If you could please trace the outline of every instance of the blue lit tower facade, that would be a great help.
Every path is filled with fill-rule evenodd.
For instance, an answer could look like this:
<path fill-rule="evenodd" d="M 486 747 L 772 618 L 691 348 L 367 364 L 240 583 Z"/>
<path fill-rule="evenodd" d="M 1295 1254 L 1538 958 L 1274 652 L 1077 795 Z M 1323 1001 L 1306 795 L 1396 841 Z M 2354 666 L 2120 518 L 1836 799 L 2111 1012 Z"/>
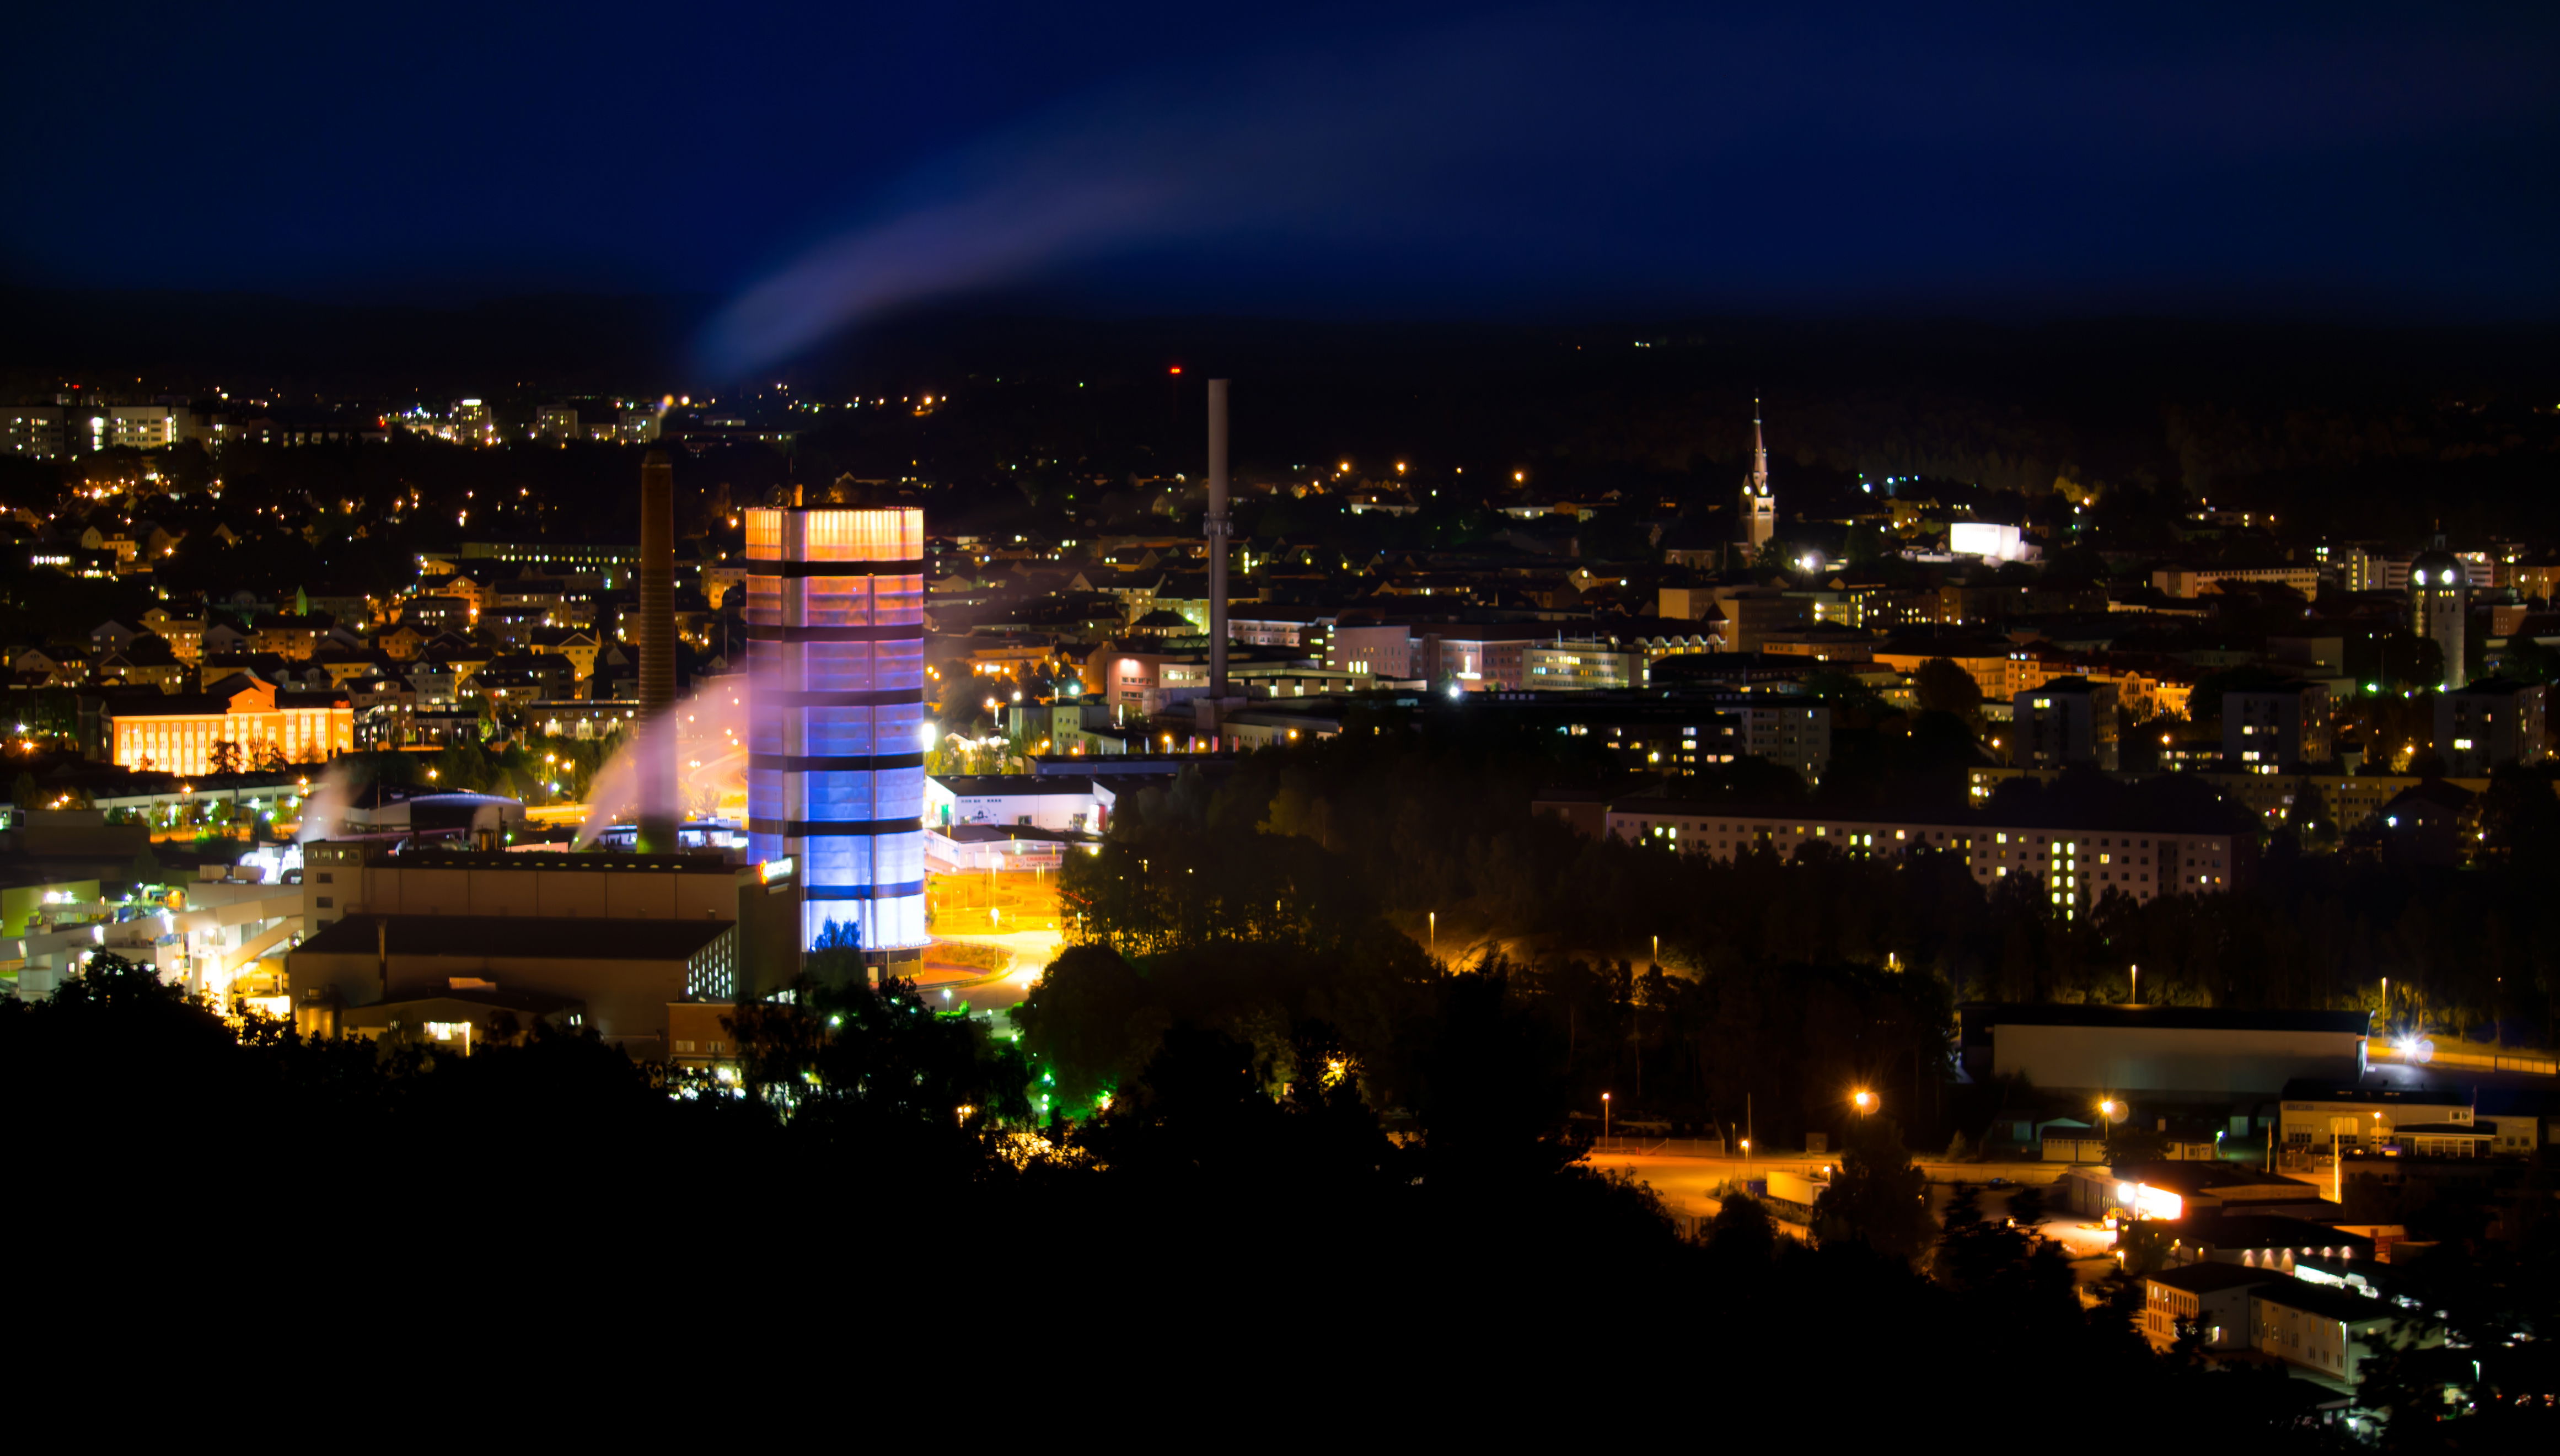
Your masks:
<path fill-rule="evenodd" d="M 748 776 L 750 857 L 759 864 L 789 859 L 800 950 L 816 944 L 832 924 L 854 935 L 875 964 L 914 959 L 926 943 L 923 845 L 923 523 L 920 509 L 796 505 L 746 511 L 746 629 L 751 694 Z"/>

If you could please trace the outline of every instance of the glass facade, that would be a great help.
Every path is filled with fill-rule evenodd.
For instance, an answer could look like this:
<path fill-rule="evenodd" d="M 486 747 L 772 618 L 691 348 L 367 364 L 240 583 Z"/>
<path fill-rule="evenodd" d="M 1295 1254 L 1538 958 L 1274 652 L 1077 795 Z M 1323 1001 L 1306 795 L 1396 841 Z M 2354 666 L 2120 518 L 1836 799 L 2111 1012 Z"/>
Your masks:
<path fill-rule="evenodd" d="M 923 848 L 923 524 L 920 510 L 814 507 L 748 510 L 746 597 L 749 687 L 749 855 L 756 862 L 792 858 L 802 898 L 802 948 L 814 945 L 834 927 L 854 935 L 866 951 L 909 950 L 926 944 Z"/>

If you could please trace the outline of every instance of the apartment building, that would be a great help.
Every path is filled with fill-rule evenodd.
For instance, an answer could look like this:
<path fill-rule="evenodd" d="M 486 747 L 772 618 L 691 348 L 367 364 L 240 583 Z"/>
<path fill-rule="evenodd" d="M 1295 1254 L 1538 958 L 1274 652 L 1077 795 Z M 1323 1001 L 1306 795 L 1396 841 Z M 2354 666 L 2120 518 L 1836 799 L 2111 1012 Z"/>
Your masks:
<path fill-rule="evenodd" d="M 2129 825 L 1917 820 L 1809 809 L 1737 809 L 1647 793 L 1612 802 L 1605 817 L 1607 835 L 1637 845 L 1727 861 L 1756 849 L 1789 861 L 1816 844 L 1852 857 L 1896 856 L 1925 851 L 1953 855 L 1988 889 L 2013 877 L 2029 878 L 2066 917 L 2112 891 L 2143 901 L 2169 894 L 2224 893 L 2245 877 L 2255 840 L 2223 829 L 2165 831 Z"/>

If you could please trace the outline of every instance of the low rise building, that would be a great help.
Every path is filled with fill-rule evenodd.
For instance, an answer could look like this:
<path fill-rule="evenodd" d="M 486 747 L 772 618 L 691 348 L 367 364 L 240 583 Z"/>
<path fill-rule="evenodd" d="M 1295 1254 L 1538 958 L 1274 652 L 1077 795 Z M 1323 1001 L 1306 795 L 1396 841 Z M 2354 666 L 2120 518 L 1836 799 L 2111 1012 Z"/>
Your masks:
<path fill-rule="evenodd" d="M 1008 774 L 1004 775 L 932 775 L 925 780 L 924 816 L 928 825 L 946 828 L 968 825 L 988 825 L 1101 833 L 1106 816 L 1094 798 L 1091 779 L 1076 775 Z"/>
<path fill-rule="evenodd" d="M 2390 1302 L 2344 1289 L 2286 1278 L 2254 1286 L 2249 1290 L 2256 1350 L 2349 1389 L 2357 1387 L 2372 1360 L 2398 1351 L 2441 1346 L 2446 1338 L 2442 1324 L 2422 1319 Z"/>
<path fill-rule="evenodd" d="M 2144 1306 L 2138 1321 L 2142 1335 L 2156 1350 L 2166 1352 L 2177 1342 L 2182 1324 L 2193 1329 L 2200 1348 L 2210 1351 L 2245 1350 L 2256 1345 L 2256 1330 L 2248 1292 L 2286 1276 L 2275 1271 L 2215 1262 L 2200 1262 L 2159 1271 L 2146 1277 Z"/>
<path fill-rule="evenodd" d="M 2306 1075 L 2289 1080 L 2282 1089 L 2280 1140 L 2288 1150 L 2326 1153 L 2334 1143 L 2342 1151 L 2380 1154 L 2404 1125 L 2473 1125 L 2475 1095 L 2469 1086 L 2377 1086 L 2333 1075 Z"/>

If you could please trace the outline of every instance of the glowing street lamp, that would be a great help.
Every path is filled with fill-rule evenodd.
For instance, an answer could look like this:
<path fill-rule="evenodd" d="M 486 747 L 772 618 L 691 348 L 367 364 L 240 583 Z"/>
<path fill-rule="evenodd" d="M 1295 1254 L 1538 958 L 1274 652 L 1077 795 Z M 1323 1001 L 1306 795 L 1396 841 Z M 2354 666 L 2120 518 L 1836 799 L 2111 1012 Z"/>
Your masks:
<path fill-rule="evenodd" d="M 1602 1095 L 1604 1120 L 1604 1142 L 1608 1140 L 1609 1136 L 1611 1103 L 1612 1097 L 1611 1093 L 1605 1091 Z"/>
<path fill-rule="evenodd" d="M 1872 1091 L 1860 1089 L 1853 1093 L 1852 1101 L 1858 1112 L 1863 1116 L 1872 1112 L 1878 1104 L 1878 1098 Z"/>

